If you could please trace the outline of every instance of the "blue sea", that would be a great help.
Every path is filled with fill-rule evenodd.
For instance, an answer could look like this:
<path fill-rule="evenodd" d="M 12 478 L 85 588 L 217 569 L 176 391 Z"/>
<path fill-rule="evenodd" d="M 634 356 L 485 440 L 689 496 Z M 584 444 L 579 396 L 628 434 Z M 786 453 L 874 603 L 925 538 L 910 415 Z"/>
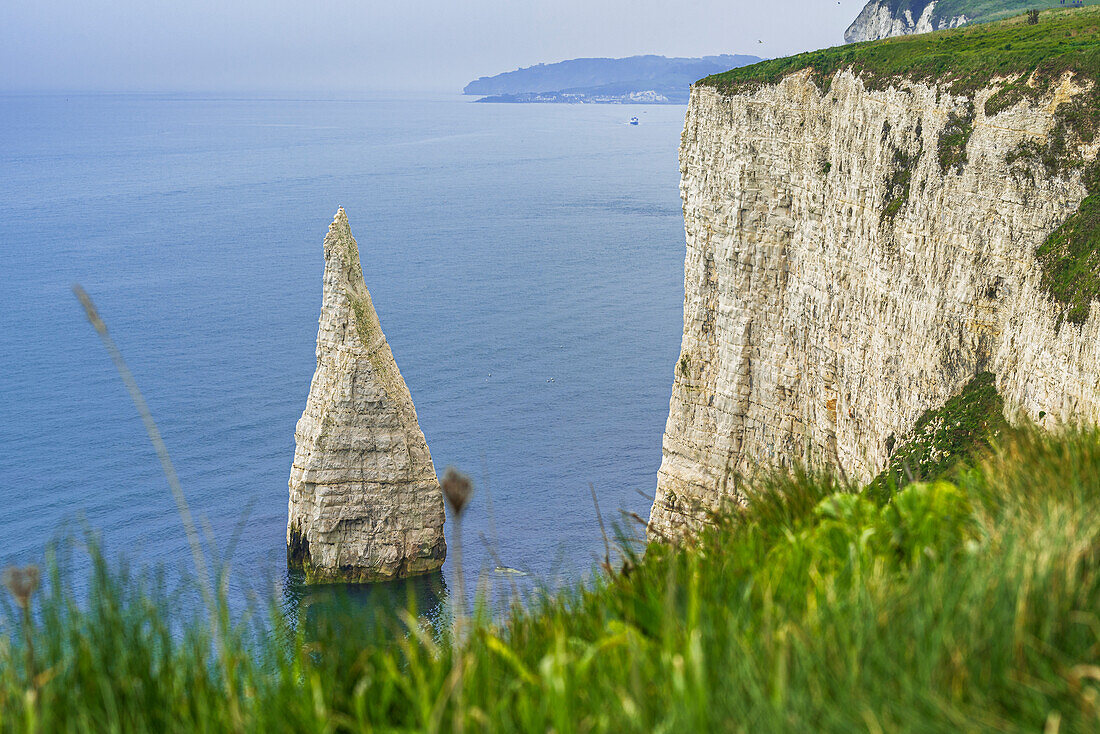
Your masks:
<path fill-rule="evenodd" d="M 0 96 L 0 551 L 0 565 L 41 562 L 48 543 L 63 535 L 94 533 L 109 554 L 141 567 L 186 571 L 191 564 L 186 537 L 156 456 L 114 367 L 69 289 L 78 281 L 92 296 L 152 408 L 194 513 L 229 565 L 232 598 L 294 597 L 285 562 L 285 528 L 294 428 L 309 391 L 320 305 L 323 237 L 339 205 L 347 210 L 375 307 L 411 393 L 438 472 L 451 464 L 472 476 L 477 489 L 462 528 L 465 588 L 516 582 L 524 588 L 574 583 L 591 573 L 604 547 L 588 484 L 594 486 L 606 521 L 641 530 L 622 513 L 648 515 L 681 333 L 684 251 L 676 156 L 684 110 L 679 106 L 480 105 L 458 96 L 375 96 L 351 99 L 130 95 Z M 456 586 L 450 557 L 431 594 L 439 602 Z M 490 571 L 499 564 L 525 572 L 502 581 Z"/>

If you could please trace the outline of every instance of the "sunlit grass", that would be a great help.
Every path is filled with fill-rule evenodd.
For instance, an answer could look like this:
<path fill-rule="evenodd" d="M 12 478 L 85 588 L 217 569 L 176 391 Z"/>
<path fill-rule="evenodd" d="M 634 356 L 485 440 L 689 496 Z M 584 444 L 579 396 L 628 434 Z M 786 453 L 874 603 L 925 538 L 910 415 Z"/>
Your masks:
<path fill-rule="evenodd" d="M 724 516 L 716 527 L 680 547 L 651 545 L 643 558 L 626 551 L 625 568 L 570 591 L 536 600 L 495 623 L 481 615 L 468 622 L 460 644 L 422 628 L 413 616 L 387 618 L 377 625 L 336 614 L 290 627 L 274 609 L 227 623 L 215 636 L 205 615 L 188 616 L 156 580 L 109 567 L 96 553 L 87 603 L 76 603 L 63 569 L 55 568 L 33 602 L 33 660 L 29 662 L 18 609 L 6 600 L 0 621 L 0 710 L 6 731 L 367 731 L 376 730 L 613 731 L 1096 731 L 1100 721 L 1100 434 L 1091 431 L 1050 437 L 1024 430 L 979 468 L 962 472 L 955 482 L 911 486 L 882 502 L 832 477 L 810 473 L 774 476 L 759 485 L 749 509 Z"/>
<path fill-rule="evenodd" d="M 871 88 L 885 88 L 903 79 L 948 85 L 956 94 L 971 95 L 995 79 L 1035 78 L 1030 86 L 1009 89 L 987 102 L 987 113 L 993 113 L 999 105 L 1017 101 L 1020 94 L 1040 96 L 1049 92 L 1066 71 L 1076 73 L 1079 82 L 1094 81 L 1100 73 L 1100 8 L 1090 7 L 1073 10 L 1049 10 L 1041 13 L 1038 25 L 1028 25 L 1022 15 L 1008 20 L 964 26 L 957 29 L 840 46 L 757 63 L 703 78 L 698 84 L 733 93 L 777 82 L 791 73 L 807 69 L 820 85 L 828 87 L 834 73 L 850 68 Z M 1095 119 L 1091 117 L 1077 125 L 1090 140 L 1095 128 Z"/>

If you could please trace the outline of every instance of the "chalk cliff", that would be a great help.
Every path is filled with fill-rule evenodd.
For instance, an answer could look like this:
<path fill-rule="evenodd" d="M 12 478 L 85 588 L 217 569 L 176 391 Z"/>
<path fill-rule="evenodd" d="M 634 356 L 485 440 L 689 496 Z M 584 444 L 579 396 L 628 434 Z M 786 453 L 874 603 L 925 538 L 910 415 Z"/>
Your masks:
<path fill-rule="evenodd" d="M 991 372 L 1010 418 L 1023 414 L 1049 428 L 1063 421 L 1100 419 L 1100 307 L 1084 308 L 1072 320 L 1046 290 L 1036 251 L 1077 210 L 1087 193 L 1080 164 L 1052 175 L 1031 152 L 1050 149 L 1061 106 L 1071 104 L 1082 89 L 1068 74 L 1042 100 L 1025 98 L 989 114 L 984 105 L 1000 83 L 960 96 L 945 85 L 907 81 L 871 86 L 847 69 L 820 83 L 807 70 L 741 90 L 723 91 L 701 83 L 693 87 L 680 147 L 681 187 L 686 235 L 684 326 L 650 525 L 651 537 L 673 537 L 706 521 L 707 513 L 727 501 L 744 501 L 742 478 L 763 465 L 839 463 L 850 476 L 869 481 L 886 466 L 894 440 L 910 431 L 923 412 L 942 405 L 980 372 Z M 1097 144 L 1060 139 L 1079 161 L 1096 160 Z"/>
<path fill-rule="evenodd" d="M 849 43 L 882 39 L 894 36 L 924 33 L 961 26 L 968 22 L 967 14 L 961 13 L 945 16 L 937 11 L 938 0 L 870 0 L 844 34 L 845 41 Z"/>
<path fill-rule="evenodd" d="M 290 494 L 287 532 L 288 564 L 304 570 L 309 581 L 360 582 L 406 577 L 439 569 L 446 555 L 443 500 L 433 463 L 410 396 L 379 323 L 363 277 L 357 244 L 341 207 L 324 240 L 323 294 L 316 349 L 317 365 L 304 412 L 295 430 L 296 448 L 289 483 Z"/>

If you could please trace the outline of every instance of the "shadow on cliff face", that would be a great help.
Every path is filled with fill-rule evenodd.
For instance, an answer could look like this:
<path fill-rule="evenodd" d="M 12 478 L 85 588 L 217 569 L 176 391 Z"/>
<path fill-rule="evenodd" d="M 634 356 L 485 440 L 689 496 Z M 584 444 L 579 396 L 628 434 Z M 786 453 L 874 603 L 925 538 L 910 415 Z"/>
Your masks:
<path fill-rule="evenodd" d="M 331 629 L 346 631 L 353 639 L 360 634 L 375 639 L 375 632 L 385 628 L 403 635 L 408 631 L 399 620 L 417 618 L 437 640 L 450 628 L 449 590 L 441 571 L 400 580 L 362 584 L 341 584 L 309 585 L 301 571 L 289 571 L 283 589 L 282 611 L 290 627 L 299 629 L 307 640 L 320 638 Z"/>

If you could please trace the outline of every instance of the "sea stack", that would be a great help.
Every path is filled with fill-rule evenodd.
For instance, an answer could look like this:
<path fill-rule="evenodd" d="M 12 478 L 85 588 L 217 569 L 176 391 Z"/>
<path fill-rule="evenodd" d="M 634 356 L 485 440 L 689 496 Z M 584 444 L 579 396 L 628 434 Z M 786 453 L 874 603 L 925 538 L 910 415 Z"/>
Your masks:
<path fill-rule="evenodd" d="M 364 582 L 388 580 L 426 573 L 440 568 L 446 555 L 443 498 L 425 437 L 420 429 L 411 396 L 395 362 L 365 284 L 357 246 L 344 211 L 340 208 L 324 240 L 323 296 L 316 347 L 317 363 L 306 406 L 295 432 L 296 448 L 290 477 L 287 540 L 288 566 L 303 570 L 309 582 Z"/>

